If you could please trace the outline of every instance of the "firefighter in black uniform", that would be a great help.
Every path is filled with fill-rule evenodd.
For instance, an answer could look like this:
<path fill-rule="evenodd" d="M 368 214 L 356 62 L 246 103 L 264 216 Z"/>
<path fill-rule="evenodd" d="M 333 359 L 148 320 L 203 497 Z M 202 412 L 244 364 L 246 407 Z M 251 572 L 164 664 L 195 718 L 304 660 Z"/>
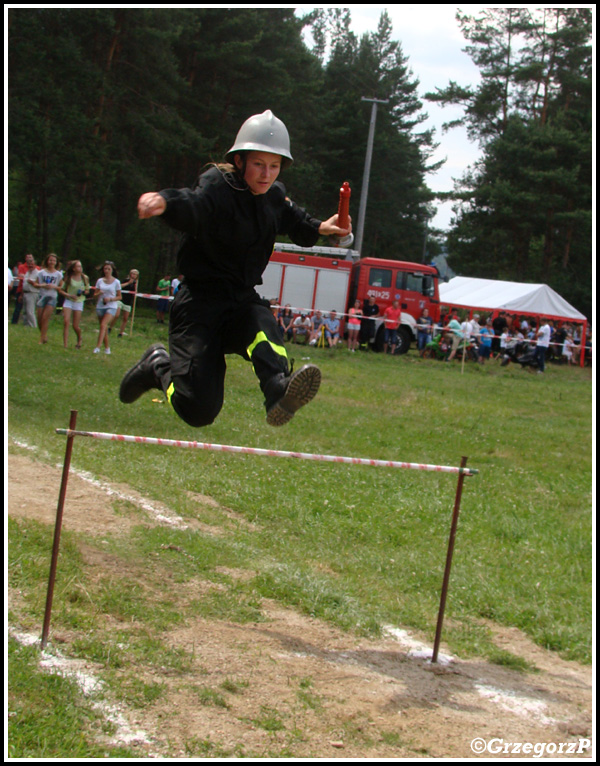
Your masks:
<path fill-rule="evenodd" d="M 283 123 L 268 110 L 245 121 L 226 157 L 228 165 L 213 166 L 200 176 L 194 189 L 171 189 L 141 195 L 137 210 L 141 219 L 159 216 L 170 226 L 187 234 L 177 257 L 177 271 L 185 276 L 171 308 L 169 323 L 169 352 L 160 344 L 152 345 L 121 381 L 120 400 L 129 404 L 151 388 L 161 389 L 178 415 L 188 424 L 199 427 L 212 423 L 222 408 L 224 395 L 225 354 L 236 353 L 251 361 L 265 398 L 268 423 L 275 426 L 286 424 L 298 409 L 315 397 L 321 381 L 320 369 L 309 364 L 294 372 L 290 371 L 286 351 L 270 306 L 255 291 L 270 258 L 277 235 L 286 234 L 299 246 L 312 247 L 320 236 L 346 236 L 350 231 L 337 227 L 337 214 L 325 221 L 316 220 L 287 198 L 284 186 L 276 180 L 280 171 L 292 163 L 288 131 Z"/>

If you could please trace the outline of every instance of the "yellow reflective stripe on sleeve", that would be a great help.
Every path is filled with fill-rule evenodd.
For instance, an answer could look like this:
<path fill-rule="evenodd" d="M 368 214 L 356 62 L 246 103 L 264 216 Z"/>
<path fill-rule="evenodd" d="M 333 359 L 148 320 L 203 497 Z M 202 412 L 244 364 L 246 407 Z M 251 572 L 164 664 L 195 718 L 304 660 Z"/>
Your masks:
<path fill-rule="evenodd" d="M 276 353 L 286 358 L 287 360 L 287 353 L 285 347 L 275 344 L 268 340 L 266 334 L 261 330 L 256 336 L 254 340 L 251 345 L 247 349 L 247 355 L 251 358 L 253 352 L 259 343 L 263 342 L 267 342 Z"/>

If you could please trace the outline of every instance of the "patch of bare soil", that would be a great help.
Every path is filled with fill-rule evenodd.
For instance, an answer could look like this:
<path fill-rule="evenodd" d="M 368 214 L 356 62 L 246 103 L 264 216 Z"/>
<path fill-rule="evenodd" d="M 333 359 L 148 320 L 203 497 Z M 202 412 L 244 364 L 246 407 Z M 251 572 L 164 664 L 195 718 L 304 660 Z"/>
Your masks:
<path fill-rule="evenodd" d="M 267 601 L 262 605 L 265 621 L 242 625 L 196 618 L 162 637 L 169 644 L 194 654 L 193 667 L 182 677 L 167 676 L 157 667 L 144 680 L 164 683 L 166 691 L 158 701 L 142 710 L 120 710 L 131 726 L 140 733 L 138 745 L 148 756 L 217 758 L 242 756 L 344 759 L 390 758 L 555 757 L 592 758 L 592 669 L 563 659 L 536 646 L 519 630 L 490 625 L 498 646 L 522 657 L 538 670 L 526 673 L 480 661 L 455 659 L 434 665 L 395 634 L 376 640 L 357 638 L 324 623 Z M 40 482 L 40 466 L 23 456 L 8 455 L 9 515 L 54 524 L 61 470 L 44 466 Z M 125 535 L 134 521 L 113 511 L 107 486 L 71 475 L 63 528 L 99 535 L 103 530 Z M 147 509 L 147 524 L 190 523 L 168 509 L 150 512 L 146 501 L 129 488 L 112 488 Z M 84 556 L 91 566 L 114 568 L 119 562 L 85 550 Z M 530 743 L 531 752 L 519 750 L 511 743 Z M 249 573 L 227 570 L 232 577 L 244 578 Z M 477 751 L 473 740 L 492 749 Z M 196 597 L 204 584 L 197 583 Z"/>

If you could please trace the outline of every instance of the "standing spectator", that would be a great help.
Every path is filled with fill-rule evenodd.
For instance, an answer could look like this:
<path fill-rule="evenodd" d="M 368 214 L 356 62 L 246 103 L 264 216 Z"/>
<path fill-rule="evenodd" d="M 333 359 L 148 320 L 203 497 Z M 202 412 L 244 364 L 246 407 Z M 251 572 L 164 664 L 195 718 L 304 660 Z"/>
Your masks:
<path fill-rule="evenodd" d="M 157 323 L 164 324 L 164 318 L 169 308 L 169 301 L 168 299 L 170 295 L 171 285 L 170 274 L 167 273 L 158 283 L 157 290 L 159 296 L 157 307 Z"/>
<path fill-rule="evenodd" d="M 466 344 L 468 345 L 471 341 L 473 333 L 473 325 L 471 320 L 468 318 L 461 323 L 461 330 Z"/>
<path fill-rule="evenodd" d="M 378 305 L 376 304 L 374 296 L 370 296 L 364 303 L 363 307 L 360 336 L 361 342 L 366 344 L 366 349 L 368 350 L 375 336 L 375 329 L 376 325 L 375 318 L 379 316 L 380 310 Z"/>
<path fill-rule="evenodd" d="M 17 266 L 13 269 L 12 276 L 12 293 L 15 297 L 15 304 L 11 320 L 11 324 L 18 324 L 19 319 L 23 305 L 23 296 L 22 292 L 23 282 L 23 275 L 28 270 L 26 262 L 18 262 Z M 26 259 L 33 256 L 26 256 Z"/>
<path fill-rule="evenodd" d="M 429 314 L 429 310 L 425 307 L 417 321 L 417 346 L 420 356 L 423 356 L 427 344 L 431 340 L 433 325 L 433 321 Z"/>
<path fill-rule="evenodd" d="M 62 280 L 63 274 L 58 268 L 59 264 L 58 257 L 53 252 L 47 255 L 42 264 L 42 269 L 37 272 L 37 286 L 39 289 L 39 294 L 37 302 L 37 319 L 40 332 L 40 344 L 47 344 L 47 333 L 50 319 L 56 307 L 58 298 L 58 287 Z"/>
<path fill-rule="evenodd" d="M 37 328 L 36 307 L 37 300 L 39 296 L 39 290 L 36 285 L 37 283 L 37 275 L 40 269 L 36 264 L 35 260 L 32 255 L 29 264 L 29 270 L 24 274 L 23 283 L 23 307 L 24 313 L 23 322 L 25 326 Z"/>
<path fill-rule="evenodd" d="M 122 295 L 119 307 L 115 316 L 111 321 L 110 328 L 111 330 L 115 325 L 120 313 L 122 314 L 122 318 L 120 327 L 118 337 L 122 337 L 126 335 L 125 330 L 134 304 L 139 278 L 139 271 L 136 269 L 131 269 L 125 282 L 121 282 L 121 287 Z"/>
<path fill-rule="evenodd" d="M 387 353 L 388 346 L 390 346 L 392 355 L 394 354 L 398 341 L 398 336 L 397 332 L 400 324 L 401 310 L 398 300 L 394 300 L 391 306 L 387 307 L 384 312 L 384 343 L 383 354 Z"/>
<path fill-rule="evenodd" d="M 535 353 L 535 358 L 538 364 L 538 373 L 541 374 L 545 372 L 545 364 L 546 354 L 549 348 L 552 332 L 552 323 L 547 320 L 542 325 L 543 319 L 537 333 L 537 343 Z"/>
<path fill-rule="evenodd" d="M 574 352 L 576 345 L 574 340 L 572 331 L 568 330 L 566 334 L 562 349 L 562 356 L 566 358 L 569 365 L 576 363 L 574 356 Z"/>
<path fill-rule="evenodd" d="M 183 275 L 179 273 L 178 277 L 174 278 L 171 282 L 171 296 L 174 297 L 177 293 L 182 281 L 183 281 Z"/>
<path fill-rule="evenodd" d="M 358 349 L 359 343 L 359 336 L 361 328 L 361 321 L 362 317 L 361 312 L 361 302 L 357 299 L 354 303 L 353 307 L 349 309 L 348 316 L 347 330 L 348 332 L 347 344 L 349 352 L 354 352 Z"/>
<path fill-rule="evenodd" d="M 507 326 L 501 335 L 500 340 L 500 352 L 504 357 L 511 346 L 511 341 L 512 335 L 509 328 Z"/>
<path fill-rule="evenodd" d="M 76 349 L 80 349 L 82 344 L 82 333 L 80 324 L 85 298 L 89 293 L 90 287 L 89 278 L 83 272 L 82 263 L 78 260 L 70 262 L 67 266 L 64 278 L 60 284 L 59 291 L 64 298 L 62 310 L 64 324 L 63 329 L 63 338 L 64 348 L 68 347 L 69 322 L 72 316 L 73 329 L 77 338 Z"/>
<path fill-rule="evenodd" d="M 489 317 L 485 323 L 484 327 L 480 328 L 479 334 L 478 355 L 478 363 L 483 364 L 485 360 L 490 358 L 493 335 L 494 333 L 492 325 L 492 321 Z"/>
<path fill-rule="evenodd" d="M 557 327 L 551 327 L 551 342 L 549 350 L 552 359 L 562 359 L 562 351 L 569 327 L 567 324 L 562 324 Z"/>
<path fill-rule="evenodd" d="M 19 271 L 23 265 L 21 261 L 18 261 L 16 265 L 11 270 L 8 266 L 8 288 L 9 300 L 10 296 L 14 296 L 16 301 L 18 286 L 18 281 Z"/>
<path fill-rule="evenodd" d="M 104 344 L 105 350 L 105 354 L 111 354 L 108 331 L 111 319 L 114 315 L 115 317 L 121 296 L 121 286 L 115 265 L 112 261 L 105 261 L 102 267 L 103 276 L 96 281 L 94 298 L 97 299 L 96 310 L 100 326 L 98 338 L 94 353 L 100 353 L 102 344 Z"/>
<path fill-rule="evenodd" d="M 32 254 L 27 254 L 23 263 L 19 262 L 16 268 L 16 278 L 13 274 L 13 292 L 15 295 L 15 305 L 11 321 L 12 324 L 18 324 L 21 313 L 24 303 L 24 288 L 26 279 L 26 275 L 30 270 L 33 263 L 34 259 Z"/>
<path fill-rule="evenodd" d="M 456 356 L 460 343 L 463 338 L 460 322 L 458 320 L 458 315 L 455 313 L 444 328 L 445 331 L 449 331 L 452 335 L 452 342 L 451 351 L 446 361 L 451 361 Z"/>
<path fill-rule="evenodd" d="M 494 318 L 492 323 L 494 332 L 494 337 L 492 343 L 492 355 L 500 352 L 500 339 L 504 331 L 508 328 L 508 324 L 505 312 L 501 310 L 498 315 Z"/>
<path fill-rule="evenodd" d="M 588 326 L 586 330 L 585 346 L 584 357 L 586 364 L 591 364 L 592 362 L 593 341 L 592 338 L 592 329 Z"/>

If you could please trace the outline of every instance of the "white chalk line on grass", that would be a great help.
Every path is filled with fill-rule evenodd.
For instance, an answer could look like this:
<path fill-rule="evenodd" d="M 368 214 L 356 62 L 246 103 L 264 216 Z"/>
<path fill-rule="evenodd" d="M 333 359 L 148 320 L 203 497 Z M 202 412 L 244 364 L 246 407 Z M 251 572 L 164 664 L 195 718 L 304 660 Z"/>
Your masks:
<path fill-rule="evenodd" d="M 46 648 L 40 652 L 39 666 L 43 671 L 56 674 L 69 680 L 74 681 L 93 709 L 102 715 L 105 720 L 114 725 L 116 730 L 114 735 L 110 740 L 110 744 L 121 745 L 151 744 L 152 740 L 147 733 L 140 729 L 132 727 L 126 718 L 124 710 L 119 706 L 95 699 L 105 689 L 103 681 L 87 672 L 85 668 L 85 661 L 67 658 L 63 656 L 55 648 L 52 652 Z M 9 635 L 23 646 L 32 646 L 40 643 L 40 638 L 32 634 L 21 633 L 9 627 Z"/>
<path fill-rule="evenodd" d="M 396 639 L 407 651 L 407 656 L 417 659 L 431 659 L 433 655 L 433 648 L 428 646 L 414 638 L 405 630 L 389 626 L 383 626 L 384 633 Z M 448 665 L 455 661 L 455 658 L 449 655 L 438 653 L 438 663 L 442 665 Z"/>
<path fill-rule="evenodd" d="M 522 696 L 511 690 L 501 690 L 491 686 L 483 684 L 475 684 L 476 691 L 484 698 L 489 700 L 493 703 L 498 705 L 503 709 L 516 715 L 523 718 L 532 718 L 544 725 L 551 725 L 558 722 L 545 714 L 548 708 L 543 701 Z"/>
<path fill-rule="evenodd" d="M 71 466 L 70 471 L 80 479 L 103 491 L 108 495 L 130 502 L 148 512 L 154 517 L 157 522 L 184 530 L 189 527 L 180 516 L 174 515 L 167 515 L 164 508 L 159 508 L 146 498 L 134 496 L 121 491 L 95 477 L 89 472 Z M 25 442 L 12 438 L 13 443 L 18 447 L 35 452 L 39 452 L 38 447 L 30 445 Z M 63 465 L 57 465 L 57 467 L 62 469 Z"/>
<path fill-rule="evenodd" d="M 541 700 L 524 696 L 512 690 L 499 689 L 479 681 L 474 686 L 475 690 L 480 696 L 494 704 L 499 706 L 504 710 L 522 718 L 531 718 L 543 725 L 551 725 L 558 722 L 547 715 L 548 706 Z M 393 637 L 407 650 L 407 656 L 412 658 L 430 660 L 433 653 L 432 648 L 412 637 L 407 631 L 389 626 L 384 626 L 384 633 Z M 455 657 L 439 653 L 438 662 L 442 665 L 449 665 L 457 661 Z"/>

